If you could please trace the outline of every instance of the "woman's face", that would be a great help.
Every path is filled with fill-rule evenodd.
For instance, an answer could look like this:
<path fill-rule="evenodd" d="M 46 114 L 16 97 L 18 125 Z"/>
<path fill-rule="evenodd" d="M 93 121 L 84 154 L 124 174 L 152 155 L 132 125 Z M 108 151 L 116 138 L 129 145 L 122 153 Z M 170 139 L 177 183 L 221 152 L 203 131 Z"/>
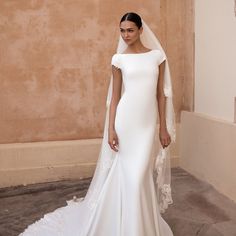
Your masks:
<path fill-rule="evenodd" d="M 121 22 L 120 27 L 120 32 L 123 39 L 128 45 L 130 45 L 136 42 L 140 37 L 141 32 L 142 34 L 142 27 L 139 29 L 135 23 L 131 21 L 126 20 L 126 21 Z"/>

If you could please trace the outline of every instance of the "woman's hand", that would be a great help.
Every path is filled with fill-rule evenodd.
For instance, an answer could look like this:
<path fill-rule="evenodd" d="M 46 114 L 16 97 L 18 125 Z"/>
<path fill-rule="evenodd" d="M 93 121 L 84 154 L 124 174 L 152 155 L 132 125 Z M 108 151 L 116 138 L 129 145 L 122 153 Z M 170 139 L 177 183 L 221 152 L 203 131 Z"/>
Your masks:
<path fill-rule="evenodd" d="M 166 128 L 160 128 L 159 135 L 160 140 L 161 144 L 163 147 L 164 148 L 168 146 L 171 142 L 171 138 Z"/>
<path fill-rule="evenodd" d="M 118 151 L 117 147 L 119 143 L 118 142 L 118 137 L 116 131 L 113 129 L 109 129 L 108 138 L 108 144 L 110 145 L 111 149 L 115 150 L 114 151 L 118 152 Z"/>

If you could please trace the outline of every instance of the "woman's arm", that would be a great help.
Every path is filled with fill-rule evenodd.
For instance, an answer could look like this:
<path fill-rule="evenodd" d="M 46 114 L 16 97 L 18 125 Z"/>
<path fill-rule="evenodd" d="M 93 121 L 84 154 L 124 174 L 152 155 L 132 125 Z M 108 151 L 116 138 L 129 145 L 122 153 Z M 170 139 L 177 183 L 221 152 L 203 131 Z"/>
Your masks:
<path fill-rule="evenodd" d="M 165 61 L 159 65 L 159 74 L 157 88 L 157 97 L 158 103 L 159 119 L 160 123 L 159 132 L 159 136 L 161 144 L 163 147 L 163 148 L 168 146 L 170 144 L 171 140 L 170 136 L 167 130 L 166 121 L 166 115 L 165 111 L 166 103 L 166 98 L 164 92 L 164 75 L 165 65 Z"/>
<path fill-rule="evenodd" d="M 112 92 L 112 96 L 110 105 L 109 118 L 108 136 L 108 142 L 110 146 L 114 151 L 118 151 L 117 147 L 116 147 L 118 144 L 118 138 L 115 129 L 114 125 L 116 113 L 116 109 L 118 104 L 121 97 L 122 79 L 122 75 L 121 70 L 113 65 L 112 66 L 113 83 Z"/>

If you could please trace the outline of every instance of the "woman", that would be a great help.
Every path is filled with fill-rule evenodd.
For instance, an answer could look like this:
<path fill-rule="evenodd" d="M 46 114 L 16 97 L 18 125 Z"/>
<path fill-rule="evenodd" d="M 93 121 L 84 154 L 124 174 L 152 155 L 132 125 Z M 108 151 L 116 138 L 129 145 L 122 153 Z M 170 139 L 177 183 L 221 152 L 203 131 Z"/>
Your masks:
<path fill-rule="evenodd" d="M 170 184 L 170 168 L 168 150 L 171 141 L 175 140 L 174 115 L 172 100 L 172 90 L 168 64 L 166 56 L 158 41 L 142 19 L 135 13 L 127 13 L 121 18 L 120 25 L 121 34 L 116 54 L 112 58 L 112 74 L 107 99 L 107 108 L 103 140 L 95 172 L 87 193 L 85 197 L 77 200 L 68 201 L 68 206 L 60 208 L 46 215 L 37 222 L 29 226 L 21 235 L 50 236 L 60 235 L 69 236 L 173 236 L 171 229 L 160 215 L 172 202 Z M 153 172 L 153 161 L 151 157 L 156 154 L 156 128 L 158 119 L 157 110 L 159 111 L 159 135 L 161 146 L 155 164 L 155 172 Z M 156 186 L 153 177 L 153 173 L 156 173 Z"/>

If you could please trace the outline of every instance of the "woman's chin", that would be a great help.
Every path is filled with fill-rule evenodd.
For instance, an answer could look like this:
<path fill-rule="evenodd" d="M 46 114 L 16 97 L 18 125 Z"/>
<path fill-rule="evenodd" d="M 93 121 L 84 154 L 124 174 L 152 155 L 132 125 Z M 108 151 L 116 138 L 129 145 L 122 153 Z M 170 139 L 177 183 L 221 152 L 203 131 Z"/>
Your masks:
<path fill-rule="evenodd" d="M 131 41 L 126 41 L 126 43 L 129 47 L 130 46 L 134 43 Z"/>

